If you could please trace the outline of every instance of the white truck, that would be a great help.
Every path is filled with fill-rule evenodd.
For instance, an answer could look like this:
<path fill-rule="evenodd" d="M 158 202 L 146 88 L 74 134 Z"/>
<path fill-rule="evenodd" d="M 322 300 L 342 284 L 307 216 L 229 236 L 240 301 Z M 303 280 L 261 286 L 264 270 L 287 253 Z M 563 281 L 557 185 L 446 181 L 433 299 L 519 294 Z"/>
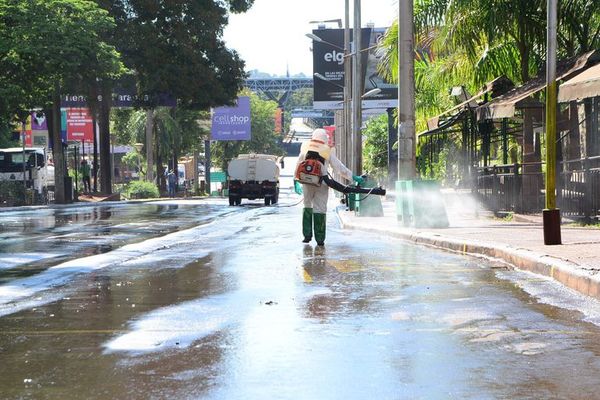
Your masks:
<path fill-rule="evenodd" d="M 242 198 L 247 198 L 251 200 L 263 197 L 265 205 L 277 204 L 279 195 L 279 175 L 280 171 L 276 156 L 261 154 L 242 154 L 229 162 L 228 169 L 228 177 L 229 203 L 231 206 L 236 205 L 240 205 Z"/>
<path fill-rule="evenodd" d="M 18 148 L 0 148 L 0 181 L 12 181 L 23 182 L 24 178 L 28 189 L 34 189 L 38 197 L 45 204 L 48 200 L 49 191 L 53 193 L 55 189 L 54 174 L 54 166 L 48 164 L 44 149 L 38 148 Z M 25 164 L 25 177 L 24 176 L 24 162 Z"/>

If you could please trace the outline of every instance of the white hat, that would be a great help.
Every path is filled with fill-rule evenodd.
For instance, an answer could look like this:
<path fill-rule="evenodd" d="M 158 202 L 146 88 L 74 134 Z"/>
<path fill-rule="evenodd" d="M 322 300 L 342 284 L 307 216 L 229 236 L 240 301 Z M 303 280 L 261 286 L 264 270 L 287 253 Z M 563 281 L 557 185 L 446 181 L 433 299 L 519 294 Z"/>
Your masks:
<path fill-rule="evenodd" d="M 329 137 L 327 133 L 324 129 L 318 128 L 319 129 L 315 129 L 312 133 L 312 139 L 314 140 L 318 140 L 328 145 Z"/>

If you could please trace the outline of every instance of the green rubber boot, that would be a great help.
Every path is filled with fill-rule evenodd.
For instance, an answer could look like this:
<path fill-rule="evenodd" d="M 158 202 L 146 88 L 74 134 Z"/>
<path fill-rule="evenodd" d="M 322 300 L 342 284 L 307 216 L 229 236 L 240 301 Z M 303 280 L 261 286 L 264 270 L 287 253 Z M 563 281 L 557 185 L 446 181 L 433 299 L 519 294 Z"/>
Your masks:
<path fill-rule="evenodd" d="M 303 243 L 309 243 L 312 239 L 312 235 L 313 213 L 313 208 L 303 208 L 302 230 L 304 238 Z"/>
<path fill-rule="evenodd" d="M 325 241 L 326 233 L 326 214 L 316 213 L 314 215 L 314 226 L 315 238 L 319 246 L 323 246 Z"/>

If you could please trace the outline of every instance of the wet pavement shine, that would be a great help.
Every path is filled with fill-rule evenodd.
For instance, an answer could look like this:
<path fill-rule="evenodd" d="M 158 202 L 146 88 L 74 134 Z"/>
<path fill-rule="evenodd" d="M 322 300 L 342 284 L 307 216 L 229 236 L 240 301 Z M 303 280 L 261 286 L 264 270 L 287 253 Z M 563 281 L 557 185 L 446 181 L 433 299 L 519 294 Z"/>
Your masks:
<path fill-rule="evenodd" d="M 598 304 L 547 279 L 509 269 L 501 264 L 447 253 L 357 231 L 340 230 L 331 212 L 325 249 L 300 243 L 300 207 L 229 207 L 223 202 L 168 203 L 123 205 L 108 210 L 111 216 L 100 218 L 102 209 L 44 210 L 42 214 L 0 214 L 0 259 L 4 259 L 0 284 L 0 399 L 588 399 L 599 398 L 600 338 Z M 26 261 L 16 259 L 23 253 L 28 253 Z"/>

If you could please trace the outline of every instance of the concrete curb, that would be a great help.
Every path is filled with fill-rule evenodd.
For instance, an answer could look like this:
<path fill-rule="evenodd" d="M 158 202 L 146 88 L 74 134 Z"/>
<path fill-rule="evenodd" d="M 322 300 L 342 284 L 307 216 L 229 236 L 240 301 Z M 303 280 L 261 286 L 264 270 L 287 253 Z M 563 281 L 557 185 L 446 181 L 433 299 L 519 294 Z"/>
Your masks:
<path fill-rule="evenodd" d="M 450 251 L 471 256 L 490 258 L 500 260 L 515 268 L 551 278 L 564 285 L 585 295 L 595 298 L 600 300 L 600 276 L 576 263 L 522 248 L 517 248 L 502 244 L 496 243 L 448 238 L 442 235 L 429 232 L 405 232 L 391 229 L 367 227 L 360 224 L 356 224 L 344 219 L 343 212 L 335 210 L 342 228 L 358 230 L 375 233 L 384 234 L 413 243 Z"/>

